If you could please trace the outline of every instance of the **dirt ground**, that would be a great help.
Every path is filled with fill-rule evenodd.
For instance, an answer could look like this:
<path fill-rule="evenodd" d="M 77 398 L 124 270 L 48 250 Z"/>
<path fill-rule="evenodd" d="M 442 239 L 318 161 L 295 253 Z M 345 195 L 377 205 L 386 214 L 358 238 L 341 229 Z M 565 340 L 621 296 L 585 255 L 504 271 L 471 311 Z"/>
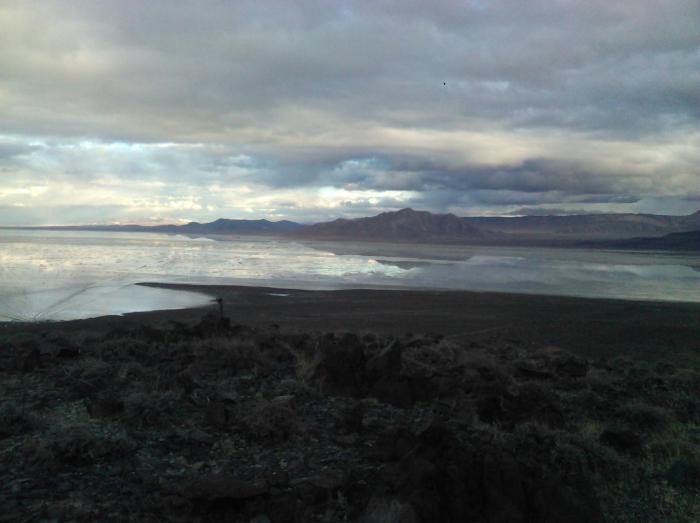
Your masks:
<path fill-rule="evenodd" d="M 623 356 L 634 358 L 671 360 L 686 367 L 698 368 L 700 357 L 700 304 L 686 303 L 614 300 L 497 293 L 425 291 L 365 290 L 311 291 L 254 287 L 157 284 L 146 284 L 167 288 L 201 292 L 223 299 L 224 313 L 233 323 L 265 327 L 275 324 L 287 329 L 303 331 L 366 331 L 392 335 L 438 333 L 455 340 L 462 338 L 492 343 L 509 341 L 523 347 L 536 348 L 552 345 L 592 358 Z M 99 332 L 146 323 L 163 323 L 198 319 L 206 311 L 202 309 L 158 311 L 65 322 L 52 326 L 64 330 L 92 330 Z M 0 333 L 28 329 L 40 332 L 47 324 L 7 324 L 0 324 Z M 211 311 L 219 307 L 213 302 Z"/>

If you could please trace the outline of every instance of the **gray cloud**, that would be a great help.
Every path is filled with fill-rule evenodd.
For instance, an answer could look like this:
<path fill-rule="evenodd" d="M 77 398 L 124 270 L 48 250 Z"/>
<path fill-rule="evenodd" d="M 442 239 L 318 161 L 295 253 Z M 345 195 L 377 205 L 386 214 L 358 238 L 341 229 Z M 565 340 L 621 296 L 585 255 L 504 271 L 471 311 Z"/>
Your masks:
<path fill-rule="evenodd" d="M 583 206 L 589 210 L 693 209 L 692 194 L 700 194 L 700 46 L 700 5 L 696 0 L 613 2 L 532 0 L 408 2 L 210 2 L 46 1 L 0 5 L 0 206 L 0 222 L 16 220 L 21 210 L 47 205 L 51 194 L 74 195 L 76 206 L 94 207 L 94 221 L 166 219 L 262 215 L 308 219 L 365 213 L 409 204 L 439 210 L 509 213 L 523 206 Z"/>

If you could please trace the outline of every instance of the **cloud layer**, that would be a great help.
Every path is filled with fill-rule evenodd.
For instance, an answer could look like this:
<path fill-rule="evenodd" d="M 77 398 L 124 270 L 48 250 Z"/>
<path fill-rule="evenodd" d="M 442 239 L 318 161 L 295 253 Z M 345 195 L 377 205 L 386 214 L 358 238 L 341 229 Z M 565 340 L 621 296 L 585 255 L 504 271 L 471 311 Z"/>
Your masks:
<path fill-rule="evenodd" d="M 506 214 L 521 209 L 689 212 L 697 209 L 700 194 L 700 3 L 695 0 L 574 1 L 570 0 L 496 1 L 432 2 L 242 2 L 32 1 L 0 4 L 0 223 L 13 224 L 184 220 L 250 216 L 314 221 L 342 215 L 356 216 L 407 205 L 462 214 Z"/>

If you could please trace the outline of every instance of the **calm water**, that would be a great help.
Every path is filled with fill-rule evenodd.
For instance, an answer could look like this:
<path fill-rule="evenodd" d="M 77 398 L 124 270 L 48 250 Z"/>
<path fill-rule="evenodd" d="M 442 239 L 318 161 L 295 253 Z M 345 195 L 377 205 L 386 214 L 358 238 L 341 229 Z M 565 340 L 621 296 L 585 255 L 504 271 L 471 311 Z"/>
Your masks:
<path fill-rule="evenodd" d="M 700 302 L 700 256 L 669 253 L 630 253 L 565 249 L 441 246 L 421 246 L 320 242 L 299 242 L 261 237 L 247 237 L 232 241 L 221 241 L 155 234 L 0 230 L 0 320 L 36 320 L 80 318 L 145 310 L 185 307 L 207 303 L 209 298 L 200 294 L 134 286 L 138 282 L 222 283 L 314 289 L 359 288 L 411 288 L 498 291 L 579 296 Z"/>

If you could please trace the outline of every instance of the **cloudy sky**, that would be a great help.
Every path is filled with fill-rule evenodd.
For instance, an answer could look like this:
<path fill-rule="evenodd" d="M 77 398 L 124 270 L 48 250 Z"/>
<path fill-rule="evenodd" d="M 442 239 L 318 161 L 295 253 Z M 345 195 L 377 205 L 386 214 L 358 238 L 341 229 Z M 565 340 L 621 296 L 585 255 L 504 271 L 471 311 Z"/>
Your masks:
<path fill-rule="evenodd" d="M 407 206 L 462 215 L 598 211 L 689 213 L 700 208 L 700 0 L 521 0 L 306 2 L 0 0 L 0 224 L 148 223 L 214 219 L 218 217 L 288 219 L 310 222 L 343 216 L 360 216 Z"/>

